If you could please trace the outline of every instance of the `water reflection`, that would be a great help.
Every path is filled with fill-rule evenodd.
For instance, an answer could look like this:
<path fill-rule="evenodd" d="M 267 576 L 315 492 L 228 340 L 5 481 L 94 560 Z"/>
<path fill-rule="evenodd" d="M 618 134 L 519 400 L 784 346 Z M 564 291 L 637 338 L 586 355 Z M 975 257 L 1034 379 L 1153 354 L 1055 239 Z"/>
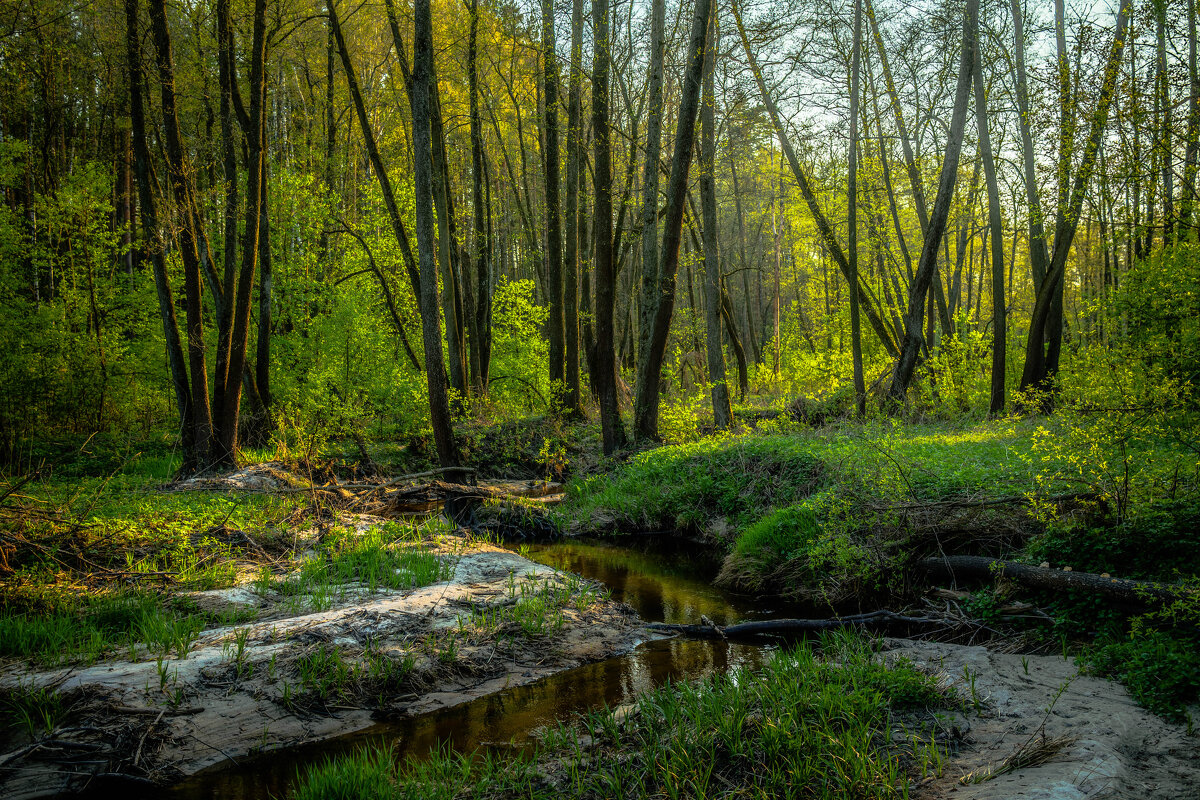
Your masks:
<path fill-rule="evenodd" d="M 529 685 L 511 688 L 466 704 L 419 716 L 380 724 L 358 734 L 271 754 L 233 767 L 204 773 L 171 790 L 169 794 L 180 799 L 284 797 L 300 769 L 373 742 L 394 748 L 398 756 L 425 757 L 432 749 L 443 745 L 462 751 L 483 747 L 501 750 L 528 745 L 532 731 L 583 710 L 628 705 L 639 695 L 668 681 L 695 679 L 736 668 L 759 666 L 766 652 L 760 647 L 725 642 L 672 639 L 645 643 L 631 653 L 554 675 Z M 614 599 L 630 604 L 644 620 L 672 622 L 698 622 L 702 614 L 719 624 L 764 615 L 750 608 L 747 601 L 729 597 L 710 585 L 716 566 L 682 551 L 665 552 L 646 541 L 630 546 L 574 541 L 521 548 L 531 560 L 599 580 L 612 589 Z"/>

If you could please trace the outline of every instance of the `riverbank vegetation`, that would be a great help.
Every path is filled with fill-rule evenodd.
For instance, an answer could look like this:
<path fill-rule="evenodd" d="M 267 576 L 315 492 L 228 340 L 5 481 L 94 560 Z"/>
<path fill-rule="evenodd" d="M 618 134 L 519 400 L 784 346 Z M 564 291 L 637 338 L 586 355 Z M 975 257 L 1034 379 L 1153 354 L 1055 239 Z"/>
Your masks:
<path fill-rule="evenodd" d="M 941 771 L 949 753 L 957 746 L 950 717 L 931 713 L 963 708 L 963 700 L 909 663 L 886 666 L 873 657 L 873 642 L 854 635 L 836 635 L 780 651 L 756 674 L 730 673 L 695 684 L 669 685 L 642 696 L 624 714 L 603 708 L 545 730 L 538 746 L 513 757 L 435 751 L 426 759 L 397 764 L 386 749 L 363 750 L 358 755 L 311 769 L 292 795 L 298 800 L 325 798 L 439 798 L 470 797 L 585 798 L 723 797 L 908 798 L 910 784 Z"/>

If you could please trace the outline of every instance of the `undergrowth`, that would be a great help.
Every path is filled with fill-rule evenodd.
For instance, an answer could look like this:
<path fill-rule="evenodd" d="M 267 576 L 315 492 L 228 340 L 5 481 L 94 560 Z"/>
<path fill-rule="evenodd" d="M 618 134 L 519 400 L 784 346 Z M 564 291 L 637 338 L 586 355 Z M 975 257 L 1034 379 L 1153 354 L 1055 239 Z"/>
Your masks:
<path fill-rule="evenodd" d="M 367 749 L 309 770 L 291 796 L 296 800 L 483 797 L 570 798 L 756 797 L 855 798 L 905 798 L 911 783 L 939 770 L 947 747 L 934 728 L 924 728 L 906 710 L 954 705 L 932 678 L 903 662 L 888 668 L 872 658 L 871 642 L 851 635 L 824 636 L 818 648 L 808 643 L 776 654 L 757 675 L 736 671 L 693 683 L 669 684 L 640 697 L 631 712 L 620 716 L 608 708 L 581 715 L 575 722 L 548 729 L 534 751 L 509 758 L 490 753 L 456 754 L 447 749 L 398 764 L 385 749 Z M 917 725 L 920 731 L 896 745 L 889 734 L 903 723 Z"/>

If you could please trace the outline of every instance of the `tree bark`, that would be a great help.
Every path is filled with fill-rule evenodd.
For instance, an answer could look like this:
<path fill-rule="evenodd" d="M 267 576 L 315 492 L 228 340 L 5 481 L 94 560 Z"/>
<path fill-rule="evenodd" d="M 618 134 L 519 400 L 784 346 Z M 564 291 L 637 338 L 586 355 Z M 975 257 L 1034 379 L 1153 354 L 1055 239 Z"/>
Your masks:
<path fill-rule="evenodd" d="M 266 53 L 265 0 L 255 0 L 249 81 L 250 101 L 249 124 L 247 130 L 247 176 L 246 205 L 242 244 L 242 258 L 238 277 L 236 299 L 225 297 L 226 304 L 234 303 L 233 320 L 228 371 L 223 402 L 217 422 L 217 449 L 214 455 L 214 463 L 226 467 L 236 466 L 238 424 L 242 387 L 241 377 L 245 368 L 252 289 L 259 258 L 259 229 L 261 220 L 262 184 L 264 173 L 265 151 L 262 139 L 262 118 L 265 113 L 265 57 Z"/>
<path fill-rule="evenodd" d="M 489 267 L 490 263 L 490 238 L 485 227 L 484 200 L 484 161 L 482 125 L 479 109 L 478 66 L 478 0 L 470 0 L 470 23 L 467 68 L 468 72 L 470 129 L 472 172 L 473 250 L 476 282 L 475 333 L 472 349 L 476 391 L 481 396 L 487 395 L 490 367 L 490 343 L 491 297 Z"/>
<path fill-rule="evenodd" d="M 1049 261 L 1044 230 L 1044 219 L 1037 184 L 1035 166 L 1035 154 L 1031 131 L 1031 113 L 1029 105 L 1024 50 L 1023 17 L 1019 0 L 1012 0 L 1011 5 L 1014 23 L 1014 47 L 1016 74 L 1016 93 L 1019 128 L 1022 144 L 1022 151 L 1028 218 L 1029 253 L 1035 291 L 1041 285 L 1045 278 Z"/>
<path fill-rule="evenodd" d="M 174 297 L 164 261 L 164 248 L 150 173 L 150 157 L 147 139 L 143 94 L 142 63 L 138 17 L 138 0 L 124 0 L 126 16 L 126 60 L 130 92 L 131 138 L 145 252 L 151 262 L 170 375 L 180 419 L 182 461 L 180 474 L 189 474 L 201 466 L 195 446 L 195 434 L 189 380 L 175 312 Z"/>
<path fill-rule="evenodd" d="M 1197 21 L 1196 0 L 1187 0 L 1189 96 L 1185 151 L 1185 164 L 1180 209 L 1180 240 L 1195 240 L 1197 188 L 1197 174 L 1200 169 L 1200 69 L 1197 62 Z"/>
<path fill-rule="evenodd" d="M 961 578 L 990 581 L 1004 578 L 1029 588 L 1055 592 L 1082 591 L 1103 596 L 1126 605 L 1142 608 L 1173 602 L 1189 595 L 1185 588 L 1152 582 L 1121 579 L 1088 573 L 1029 566 L 989 557 L 958 555 L 923 559 L 917 562 L 917 568 L 937 580 Z"/>
<path fill-rule="evenodd" d="M 687 54 L 687 62 L 667 190 L 667 203 L 663 217 L 663 236 L 658 273 L 657 294 L 645 358 L 639 358 L 639 369 L 635 394 L 635 434 L 640 439 L 657 441 L 662 361 L 665 354 L 675 299 L 676 274 L 678 268 L 688 176 L 691 164 L 710 11 L 713 0 L 696 0 Z"/>
<path fill-rule="evenodd" d="M 544 151 L 545 170 L 546 236 L 546 256 L 549 338 L 548 347 L 550 380 L 559 384 L 561 388 L 555 392 L 555 402 L 560 405 L 566 393 L 565 380 L 565 329 L 563 299 L 562 237 L 559 190 L 560 179 L 559 160 L 559 92 L 553 0 L 542 0 L 542 49 L 543 61 L 545 146 Z"/>
<path fill-rule="evenodd" d="M 1163 245 L 1169 244 L 1173 239 L 1174 212 L 1174 163 L 1172 143 L 1172 104 L 1170 94 L 1170 84 L 1167 67 L 1166 24 L 1167 0 L 1154 0 L 1156 23 L 1156 65 L 1157 91 L 1160 97 L 1162 116 L 1161 127 L 1158 134 L 1159 146 L 1161 150 L 1161 172 L 1163 207 Z"/>
<path fill-rule="evenodd" d="M 454 439 L 447 394 L 445 369 L 442 357 L 441 334 L 438 316 L 438 293 L 433 211 L 433 159 L 432 126 L 434 82 L 432 28 L 430 0 L 414 0 L 414 42 L 410 98 L 413 126 L 413 159 L 416 229 L 419 264 L 419 292 L 425 362 L 431 421 L 441 467 L 453 467 L 459 465 L 459 456 Z M 339 30 L 339 45 L 346 63 L 345 46 Z"/>
<path fill-rule="evenodd" d="M 963 44 L 955 100 L 938 189 L 910 294 L 908 311 L 905 320 L 905 337 L 895 369 L 889 394 L 893 402 L 902 403 L 914 372 L 919 351 L 923 342 L 922 325 L 926 295 L 933 275 L 953 196 L 964 129 L 967 103 L 971 88 L 971 77 L 975 59 L 978 0 L 967 0 L 964 16 Z"/>
<path fill-rule="evenodd" d="M 644 165 L 642 182 L 641 239 L 641 275 L 639 301 L 638 374 L 642 374 L 648 367 L 645 363 L 650 354 L 650 340 L 657 297 L 659 261 L 658 248 L 659 173 L 662 145 L 662 122 L 664 107 L 663 70 L 664 52 L 665 0 L 651 0 L 651 15 L 650 65 L 647 86 L 648 108 Z"/>
<path fill-rule="evenodd" d="M 716 55 L 719 50 L 719 22 L 715 5 L 709 15 L 709 30 L 703 65 L 703 96 L 700 111 L 701 135 L 699 180 L 703 221 L 703 238 L 705 291 L 706 350 L 715 428 L 722 431 L 733 422 L 720 324 L 722 277 L 717 228 L 715 169 L 716 136 L 715 131 L 715 83 L 714 74 Z"/>
<path fill-rule="evenodd" d="M 854 2 L 854 23 L 851 66 L 850 113 L 850 136 L 848 158 L 848 180 L 847 191 L 849 282 L 851 286 L 858 286 L 858 248 L 857 235 L 858 121 L 859 113 L 862 0 Z M 861 337 L 860 312 L 857 291 L 850 291 L 850 300 L 853 373 L 857 413 L 860 418 L 865 417 L 866 391 L 863 364 Z"/>
<path fill-rule="evenodd" d="M 566 392 L 563 402 L 569 413 L 578 418 L 583 416 L 580 382 L 579 342 L 580 328 L 579 318 L 580 220 L 579 200 L 581 181 L 581 169 L 584 153 L 581 92 L 582 76 L 582 50 L 583 0 L 572 0 L 571 49 L 568 89 L 568 125 L 566 149 L 567 169 L 566 178 L 564 272 L 563 288 L 564 328 L 564 377 Z"/>
<path fill-rule="evenodd" d="M 613 321 L 615 283 L 613 269 L 610 129 L 609 125 L 610 7 L 608 0 L 592 0 L 592 13 L 594 52 L 592 73 L 593 177 L 595 196 L 593 216 L 595 295 L 595 371 L 591 377 L 599 401 L 604 454 L 610 454 L 625 446 L 626 438 L 621 419 L 616 382 Z"/>
<path fill-rule="evenodd" d="M 974 78 L 975 107 L 978 135 L 979 156 L 985 176 L 988 196 L 988 210 L 992 260 L 993 348 L 990 413 L 997 414 L 1004 410 L 1005 400 L 1006 318 L 1005 313 L 1003 250 L 1003 234 L 997 174 L 990 137 L 981 52 L 981 48 L 975 47 Z"/>
<path fill-rule="evenodd" d="M 202 310 L 202 278 L 195 223 L 193 190 L 190 181 L 191 170 L 185 156 L 179 124 L 174 85 L 174 65 L 164 0 L 153 0 L 150 4 L 150 21 L 156 48 L 165 136 L 164 140 L 171 184 L 181 220 L 179 243 L 185 278 L 186 333 L 194 442 L 197 469 L 205 469 L 211 466 L 213 455 L 213 420 L 209 398 Z"/>

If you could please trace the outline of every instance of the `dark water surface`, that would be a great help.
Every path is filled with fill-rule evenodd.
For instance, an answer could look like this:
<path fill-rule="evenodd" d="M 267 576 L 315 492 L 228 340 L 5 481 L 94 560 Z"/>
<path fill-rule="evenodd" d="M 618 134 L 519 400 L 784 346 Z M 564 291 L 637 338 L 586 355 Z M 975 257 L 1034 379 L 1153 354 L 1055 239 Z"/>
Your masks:
<path fill-rule="evenodd" d="M 744 666 L 757 667 L 766 653 L 763 647 L 723 642 L 673 639 L 644 643 L 631 653 L 577 668 L 448 709 L 381 724 L 349 736 L 241 760 L 238 766 L 213 768 L 167 791 L 157 790 L 154 795 L 189 800 L 204 798 L 254 799 L 285 796 L 303 768 L 372 743 L 394 747 L 399 756 L 425 757 L 431 749 L 445 745 L 464 752 L 480 747 L 501 749 L 529 743 L 531 732 L 582 711 L 630 704 L 637 696 L 670 680 L 694 679 Z M 711 587 L 717 565 L 704 558 L 698 545 L 663 544 L 660 537 L 635 537 L 620 545 L 606 542 L 578 541 L 522 546 L 519 551 L 531 560 L 601 581 L 612 590 L 613 599 L 630 604 L 644 620 L 698 624 L 702 615 L 721 625 L 741 620 L 787 615 L 789 610 L 752 607 L 748 599 L 731 596 Z"/>

